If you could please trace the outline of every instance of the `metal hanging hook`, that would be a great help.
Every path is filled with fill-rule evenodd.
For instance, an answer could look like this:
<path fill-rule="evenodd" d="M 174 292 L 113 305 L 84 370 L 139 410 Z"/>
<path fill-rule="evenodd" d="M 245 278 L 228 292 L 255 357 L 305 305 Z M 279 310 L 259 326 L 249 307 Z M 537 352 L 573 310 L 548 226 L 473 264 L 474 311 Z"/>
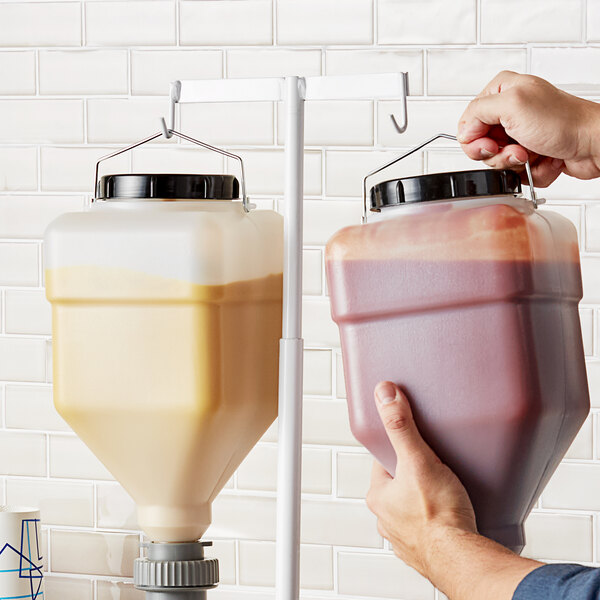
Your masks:
<path fill-rule="evenodd" d="M 450 140 L 457 141 L 456 136 L 443 133 L 439 133 L 420 144 L 412 148 L 400 156 L 392 160 L 380 167 L 368 173 L 363 179 L 363 201 L 362 224 L 367 223 L 367 216 L 368 212 L 367 203 L 367 179 L 393 165 L 423 148 L 436 140 L 441 138 Z M 538 200 L 534 185 L 529 161 L 526 161 L 525 168 L 532 201 L 534 208 L 538 208 L 538 204 L 544 203 L 542 199 Z M 395 118 L 391 115 L 394 124 L 398 127 Z"/>
<path fill-rule="evenodd" d="M 240 163 L 241 181 L 240 180 L 243 210 L 247 213 L 256 206 L 250 204 L 246 193 L 245 176 L 245 171 L 242 158 L 238 155 L 206 143 L 186 135 L 171 128 L 167 128 L 165 119 L 161 117 L 161 131 L 141 140 L 102 157 L 96 162 L 95 173 L 94 196 L 98 195 L 99 168 L 100 164 L 105 161 L 138 147 L 163 136 L 169 139 L 174 136 L 200 146 L 206 149 L 236 160 Z"/>

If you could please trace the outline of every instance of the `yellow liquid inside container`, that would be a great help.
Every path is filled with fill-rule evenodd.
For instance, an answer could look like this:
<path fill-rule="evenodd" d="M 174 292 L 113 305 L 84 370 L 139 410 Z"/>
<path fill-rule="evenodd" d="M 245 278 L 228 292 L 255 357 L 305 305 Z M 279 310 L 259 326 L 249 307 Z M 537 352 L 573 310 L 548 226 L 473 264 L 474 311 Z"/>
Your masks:
<path fill-rule="evenodd" d="M 152 541 L 173 542 L 192 541 L 201 537 L 211 522 L 211 502 L 277 415 L 278 361 L 278 341 L 281 336 L 282 274 L 219 285 L 201 285 L 121 268 L 93 266 L 56 267 L 46 271 L 46 293 L 53 306 L 54 400 L 59 413 L 129 493 L 138 506 L 139 524 Z"/>

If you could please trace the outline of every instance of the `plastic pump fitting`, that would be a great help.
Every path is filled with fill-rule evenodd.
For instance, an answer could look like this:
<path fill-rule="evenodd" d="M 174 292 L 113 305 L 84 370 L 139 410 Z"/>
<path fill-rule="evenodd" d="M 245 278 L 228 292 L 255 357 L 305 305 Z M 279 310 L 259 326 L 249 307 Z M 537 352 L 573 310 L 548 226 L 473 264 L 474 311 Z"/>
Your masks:
<path fill-rule="evenodd" d="M 146 556 L 135 560 L 134 567 L 134 584 L 136 588 L 146 592 L 146 600 L 205 600 L 207 590 L 216 587 L 219 581 L 218 559 L 204 557 L 204 546 L 211 546 L 212 542 L 199 541 L 188 543 L 160 543 L 156 542 L 141 544 L 141 547 L 146 549 Z"/>

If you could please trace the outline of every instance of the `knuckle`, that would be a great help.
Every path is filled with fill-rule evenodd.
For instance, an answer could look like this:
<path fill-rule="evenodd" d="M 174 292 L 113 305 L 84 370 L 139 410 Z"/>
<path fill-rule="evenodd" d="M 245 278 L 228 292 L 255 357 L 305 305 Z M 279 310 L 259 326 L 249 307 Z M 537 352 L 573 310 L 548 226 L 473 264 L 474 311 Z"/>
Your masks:
<path fill-rule="evenodd" d="M 386 429 L 393 431 L 402 433 L 408 431 L 413 423 L 411 419 L 408 415 L 401 413 L 395 412 L 391 412 L 383 415 L 382 421 Z"/>

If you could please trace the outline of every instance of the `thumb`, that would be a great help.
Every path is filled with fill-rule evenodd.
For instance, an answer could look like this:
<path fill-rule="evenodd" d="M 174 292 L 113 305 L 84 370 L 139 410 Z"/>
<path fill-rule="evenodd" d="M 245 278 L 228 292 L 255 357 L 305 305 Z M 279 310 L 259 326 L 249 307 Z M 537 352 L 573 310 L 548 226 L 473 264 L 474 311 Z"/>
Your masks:
<path fill-rule="evenodd" d="M 404 459 L 418 454 L 423 455 L 427 458 L 436 456 L 421 436 L 417 428 L 408 400 L 398 386 L 390 381 L 379 382 L 375 389 L 375 398 L 379 414 L 388 436 L 397 456 L 399 462 Z"/>

